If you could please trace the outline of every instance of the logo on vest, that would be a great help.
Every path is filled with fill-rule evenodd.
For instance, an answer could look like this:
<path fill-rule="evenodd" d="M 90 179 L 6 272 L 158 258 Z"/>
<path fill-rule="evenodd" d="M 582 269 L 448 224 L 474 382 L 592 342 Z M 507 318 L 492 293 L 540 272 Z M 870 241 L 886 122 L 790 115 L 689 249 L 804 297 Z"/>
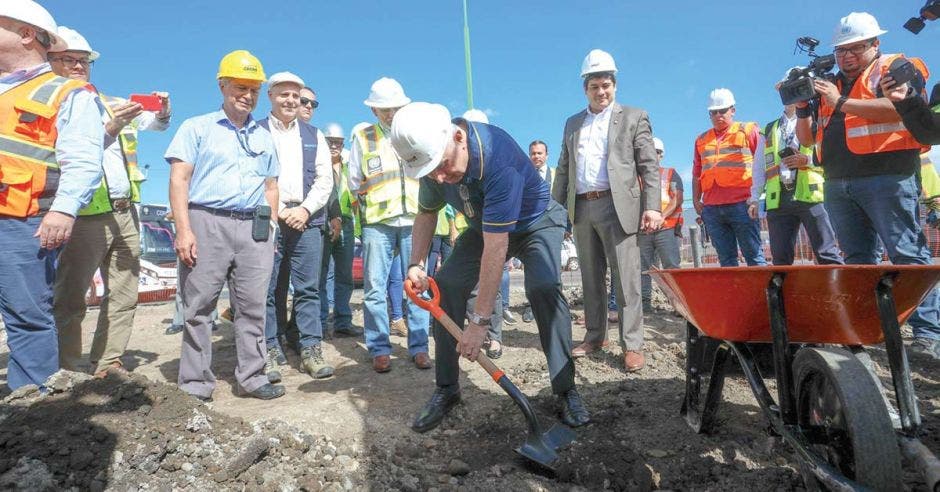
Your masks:
<path fill-rule="evenodd" d="M 380 156 L 376 156 L 371 158 L 367 162 L 367 170 L 368 174 L 375 174 L 380 172 L 382 168 L 382 162 Z"/>

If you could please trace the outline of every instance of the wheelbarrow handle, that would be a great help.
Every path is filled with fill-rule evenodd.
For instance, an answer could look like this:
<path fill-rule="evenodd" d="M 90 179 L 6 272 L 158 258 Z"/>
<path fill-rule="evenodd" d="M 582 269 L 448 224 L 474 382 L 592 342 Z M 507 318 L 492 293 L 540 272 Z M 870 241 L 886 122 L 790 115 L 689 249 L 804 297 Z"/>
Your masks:
<path fill-rule="evenodd" d="M 429 289 L 432 294 L 432 298 L 428 300 L 421 297 L 422 292 L 418 292 L 410 279 L 406 279 L 404 285 L 405 291 L 411 301 L 420 307 L 426 310 L 457 340 L 461 339 L 462 330 L 443 310 L 440 306 L 440 293 L 437 285 L 433 278 L 428 277 Z M 497 384 L 501 378 L 506 374 L 501 370 L 482 351 L 476 360 L 486 371 Z"/>

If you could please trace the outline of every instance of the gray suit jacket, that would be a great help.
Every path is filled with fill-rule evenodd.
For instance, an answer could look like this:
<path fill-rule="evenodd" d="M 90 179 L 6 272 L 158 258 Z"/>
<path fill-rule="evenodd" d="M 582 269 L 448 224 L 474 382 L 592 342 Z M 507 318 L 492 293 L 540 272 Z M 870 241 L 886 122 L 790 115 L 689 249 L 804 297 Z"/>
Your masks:
<path fill-rule="evenodd" d="M 637 233 L 639 227 L 641 212 L 647 210 L 661 210 L 659 166 L 652 138 L 652 131 L 646 111 L 636 108 L 622 106 L 614 101 L 609 125 L 607 166 L 615 212 L 624 231 L 629 234 Z M 567 119 L 552 191 L 553 198 L 568 209 L 570 222 L 575 223 L 576 171 L 578 144 L 581 127 L 587 114 L 586 109 Z M 637 179 L 642 178 L 643 184 L 642 189 Z"/>

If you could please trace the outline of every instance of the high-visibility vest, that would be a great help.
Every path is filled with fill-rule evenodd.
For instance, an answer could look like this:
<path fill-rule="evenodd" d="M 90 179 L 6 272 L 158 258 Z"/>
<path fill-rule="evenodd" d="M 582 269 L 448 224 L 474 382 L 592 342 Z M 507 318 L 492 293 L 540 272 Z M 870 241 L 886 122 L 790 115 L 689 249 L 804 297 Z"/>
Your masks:
<path fill-rule="evenodd" d="M 716 185 L 727 188 L 747 188 L 751 186 L 752 180 L 752 169 L 754 157 L 749 145 L 748 136 L 757 129 L 756 123 L 750 122 L 745 123 L 735 122 L 728 128 L 723 137 L 719 140 L 713 128 L 700 135 L 695 142 L 695 148 L 700 158 L 702 166 L 700 181 L 702 191 L 707 191 Z"/>
<path fill-rule="evenodd" d="M 676 196 L 676 191 L 672 189 L 671 184 L 673 176 L 675 172 L 674 168 L 660 167 L 661 205 L 661 211 L 664 212 L 670 203 Z M 681 218 L 682 209 L 680 201 L 673 213 L 668 217 L 664 218 L 662 229 L 670 229 L 674 228 Z"/>
<path fill-rule="evenodd" d="M 921 149 L 923 147 L 904 126 L 899 115 L 895 121 L 883 122 L 873 122 L 855 114 L 845 113 L 845 121 L 846 143 L 849 150 L 856 154 L 870 154 L 893 151 Z M 895 59 L 903 56 L 902 54 L 880 55 L 869 65 L 856 80 L 847 97 L 853 99 L 876 99 L 882 75 Z M 821 98 L 816 138 L 818 154 L 822 163 L 821 144 L 824 131 L 828 125 L 834 112 L 834 107 L 829 104 L 825 98 Z M 918 57 L 909 59 L 922 74 L 925 80 L 929 77 L 929 72 L 925 64 Z M 842 80 L 837 80 L 836 85 L 842 92 Z"/>
<path fill-rule="evenodd" d="M 782 159 L 779 156 L 780 145 L 779 138 L 779 119 L 767 124 L 762 131 L 765 138 L 764 158 L 765 164 L 765 204 L 768 211 L 779 207 L 781 194 L 780 163 Z M 824 196 L 824 170 L 812 164 L 812 148 L 800 145 L 799 152 L 810 159 L 809 168 L 795 170 L 795 186 L 793 192 L 793 199 L 800 202 L 811 203 L 822 203 Z"/>
<path fill-rule="evenodd" d="M 123 128 L 117 137 L 124 157 L 125 169 L 130 186 L 130 200 L 135 203 L 140 203 L 140 191 L 141 183 L 146 179 L 139 169 L 137 153 L 139 122 L 135 119 Z M 88 205 L 79 211 L 80 216 L 95 215 L 111 212 L 112 208 L 107 181 L 107 176 L 105 172 L 100 186 L 95 192 L 91 201 Z M 123 99 L 109 96 L 98 93 L 110 117 L 114 118 L 113 107 L 127 101 Z"/>
<path fill-rule="evenodd" d="M 940 196 L 940 179 L 927 151 L 921 155 L 920 179 L 924 197 L 929 198 Z"/>
<path fill-rule="evenodd" d="M 364 224 L 374 224 L 401 216 L 414 215 L 418 209 L 418 201 L 419 184 L 418 180 L 406 176 L 402 165 L 388 138 L 384 134 L 379 125 L 375 124 L 361 130 L 357 135 L 361 151 L 360 169 L 363 179 L 358 191 L 360 212 Z"/>
<path fill-rule="evenodd" d="M 60 171 L 55 152 L 57 136 L 57 114 L 62 103 L 69 94 L 76 90 L 95 91 L 92 86 L 84 82 L 60 77 L 51 72 L 45 72 L 0 95 L 0 215 L 14 217 L 29 217 L 48 210 L 52 205 L 59 183 Z"/>
<path fill-rule="evenodd" d="M 437 222 L 434 234 L 438 236 L 449 236 L 450 232 L 448 217 L 446 211 L 446 207 L 442 207 L 438 213 Z"/>
<path fill-rule="evenodd" d="M 348 167 L 348 162 L 341 163 L 341 173 L 337 185 L 337 192 L 341 214 L 348 217 L 352 215 L 352 204 L 355 200 L 352 198 L 352 194 L 349 188 L 348 181 L 349 172 Z"/>

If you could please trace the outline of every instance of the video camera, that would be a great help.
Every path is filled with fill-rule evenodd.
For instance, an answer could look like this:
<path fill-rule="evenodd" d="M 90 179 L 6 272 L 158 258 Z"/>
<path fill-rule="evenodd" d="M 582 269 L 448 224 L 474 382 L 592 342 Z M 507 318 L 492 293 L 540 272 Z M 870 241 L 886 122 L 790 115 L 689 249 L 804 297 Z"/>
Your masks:
<path fill-rule="evenodd" d="M 940 17 L 940 0 L 928 0 L 924 7 L 920 8 L 919 17 L 912 17 L 904 24 L 904 28 L 917 35 L 925 26 L 925 21 L 930 20 L 935 20 Z"/>
<path fill-rule="evenodd" d="M 808 36 L 797 39 L 796 51 L 807 53 L 811 60 L 806 68 L 796 68 L 791 70 L 786 81 L 781 84 L 778 91 L 784 106 L 810 100 L 818 96 L 812 83 L 815 78 L 831 79 L 829 72 L 837 63 L 833 54 L 820 56 L 814 52 L 815 48 L 821 43 L 816 39 Z"/>

